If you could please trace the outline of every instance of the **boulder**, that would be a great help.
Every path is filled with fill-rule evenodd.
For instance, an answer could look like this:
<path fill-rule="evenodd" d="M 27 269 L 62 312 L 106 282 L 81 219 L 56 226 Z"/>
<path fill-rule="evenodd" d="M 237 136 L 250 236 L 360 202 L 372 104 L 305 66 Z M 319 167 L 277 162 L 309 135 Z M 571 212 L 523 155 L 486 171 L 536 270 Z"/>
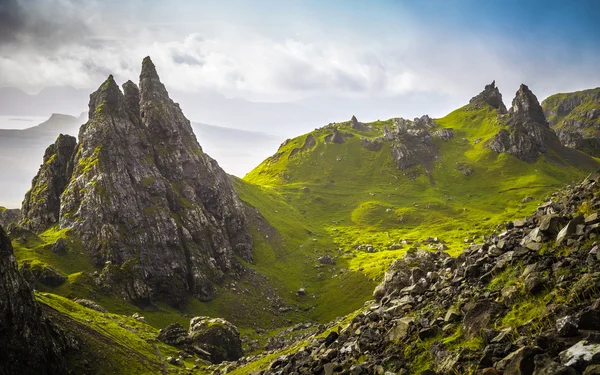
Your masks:
<path fill-rule="evenodd" d="M 463 329 L 467 338 L 472 338 L 478 335 L 483 329 L 488 327 L 493 321 L 497 317 L 505 310 L 503 305 L 491 300 L 479 300 L 467 311 L 464 317 L 462 325 L 463 325 Z"/>
<path fill-rule="evenodd" d="M 188 334 L 193 344 L 198 346 L 209 353 L 211 362 L 216 363 L 220 363 L 224 361 L 234 361 L 243 356 L 242 345 L 238 329 L 232 323 L 220 318 L 212 318 L 200 316 L 191 319 L 190 326 Z"/>
<path fill-rule="evenodd" d="M 534 370 L 532 375 L 578 375 L 577 371 L 569 367 L 564 366 L 558 363 L 553 361 L 551 357 L 547 354 L 539 354 L 534 357 Z"/>
<path fill-rule="evenodd" d="M 157 339 L 169 345 L 176 346 L 182 346 L 190 344 L 192 340 L 188 334 L 188 331 L 182 326 L 178 323 L 174 323 L 160 330 Z"/>
<path fill-rule="evenodd" d="M 560 360 L 563 365 L 572 367 L 581 370 L 590 364 L 596 364 L 600 363 L 600 344 L 588 342 L 587 340 L 581 340 L 574 345 L 560 353 L 559 356 Z"/>

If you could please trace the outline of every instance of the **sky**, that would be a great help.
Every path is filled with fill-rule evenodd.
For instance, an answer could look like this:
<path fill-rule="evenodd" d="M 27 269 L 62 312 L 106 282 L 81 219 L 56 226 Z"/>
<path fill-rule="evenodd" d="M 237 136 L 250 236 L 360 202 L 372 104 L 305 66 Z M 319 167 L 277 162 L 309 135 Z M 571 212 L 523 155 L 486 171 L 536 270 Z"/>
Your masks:
<path fill-rule="evenodd" d="M 297 102 L 316 108 L 320 106 L 339 107 L 351 115 L 353 106 L 375 107 L 384 119 L 399 110 L 401 103 L 415 103 L 403 109 L 407 112 L 425 111 L 434 116 L 440 116 L 465 103 L 488 83 L 495 79 L 508 105 L 520 83 L 526 83 L 541 100 L 550 94 L 600 86 L 600 22 L 600 1 L 499 1 L 442 0 L 382 1 L 260 0 L 256 1 L 58 0 L 0 0 L 0 87 L 16 87 L 33 94 L 48 86 L 69 86 L 94 89 L 111 73 L 120 83 L 138 76 L 142 58 L 149 54 L 157 66 L 162 80 L 170 90 L 193 94 L 219 93 L 231 98 L 242 98 L 250 101 Z"/>

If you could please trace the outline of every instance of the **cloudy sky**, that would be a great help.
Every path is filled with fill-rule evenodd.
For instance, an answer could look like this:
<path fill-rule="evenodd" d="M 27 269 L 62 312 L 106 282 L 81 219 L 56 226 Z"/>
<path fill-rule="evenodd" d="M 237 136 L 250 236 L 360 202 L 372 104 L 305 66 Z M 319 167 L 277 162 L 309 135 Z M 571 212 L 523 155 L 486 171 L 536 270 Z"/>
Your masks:
<path fill-rule="evenodd" d="M 600 22 L 600 1 L 470 1 L 464 0 L 378 1 L 262 0 L 258 1 L 56 0 L 0 0 L 0 87 L 18 87 L 32 94 L 47 86 L 70 86 L 78 88 L 95 88 L 111 73 L 121 82 L 139 76 L 140 60 L 147 55 L 152 56 L 162 79 L 171 90 L 187 93 L 218 92 L 227 96 L 268 102 L 301 101 L 307 105 L 350 106 L 360 103 L 377 106 L 381 118 L 404 115 L 396 112 L 400 102 L 414 103 L 419 112 L 426 106 L 428 114 L 438 116 L 466 102 L 494 78 L 509 103 L 520 82 L 527 83 L 541 99 L 553 93 L 600 86 Z"/>

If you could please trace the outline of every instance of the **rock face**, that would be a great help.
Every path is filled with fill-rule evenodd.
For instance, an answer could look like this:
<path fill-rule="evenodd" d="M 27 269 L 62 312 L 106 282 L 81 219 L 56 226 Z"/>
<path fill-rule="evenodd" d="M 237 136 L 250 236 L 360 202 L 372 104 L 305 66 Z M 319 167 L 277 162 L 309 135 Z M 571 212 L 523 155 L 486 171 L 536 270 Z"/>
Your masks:
<path fill-rule="evenodd" d="M 537 99 L 527 86 L 522 84 L 516 94 L 506 120 L 509 129 L 501 129 L 489 144 L 489 148 L 499 153 L 506 152 L 524 161 L 531 162 L 535 160 L 541 155 L 547 152 L 552 148 L 559 143 L 555 133 L 551 130 Z"/>
<path fill-rule="evenodd" d="M 6 227 L 10 224 L 14 223 L 18 223 L 20 221 L 21 213 L 20 209 L 7 209 L 3 207 L 0 207 L 0 226 Z"/>
<path fill-rule="evenodd" d="M 596 157 L 600 156 L 600 88 L 570 93 L 553 95 L 542 102 L 542 107 L 547 118 L 551 126 L 556 132 L 560 141 L 564 146 L 577 149 L 585 152 Z"/>
<path fill-rule="evenodd" d="M 490 84 L 485 86 L 484 90 L 479 94 L 471 99 L 469 103 L 472 107 L 477 108 L 482 108 L 486 105 L 488 105 L 495 109 L 497 109 L 500 114 L 507 114 L 507 109 L 502 100 L 502 95 L 499 90 L 495 85 L 495 80 Z"/>
<path fill-rule="evenodd" d="M 27 282 L 18 271 L 10 240 L 1 226 L 0 229 L 0 338 L 0 364 L 0 374 L 4 375 L 17 374 L 62 374 L 66 372 L 61 359 L 65 346 L 61 333 L 51 325 L 39 307 Z"/>
<path fill-rule="evenodd" d="M 437 157 L 439 149 L 439 147 L 434 141 L 430 132 L 436 125 L 429 116 L 425 115 L 420 118 L 416 118 L 412 121 L 401 118 L 395 120 L 395 125 L 393 130 L 384 132 L 384 139 L 392 141 L 392 155 L 397 164 L 398 169 L 404 170 L 418 165 L 422 165 L 429 169 Z"/>
<path fill-rule="evenodd" d="M 43 159 L 43 163 L 38 173 L 32 181 L 32 188 L 27 192 L 22 205 L 22 221 L 21 225 L 33 231 L 42 231 L 58 223 L 59 219 L 61 201 L 60 196 L 64 190 L 70 179 L 73 167 L 72 163 L 72 159 L 77 142 L 75 138 L 71 136 L 61 134 L 53 145 L 50 145 L 46 150 Z"/>
<path fill-rule="evenodd" d="M 41 201 L 30 193 L 24 203 L 24 222 L 39 231 L 58 220 L 60 228 L 72 228 L 94 260 L 96 266 L 105 266 L 96 283 L 105 290 L 137 303 L 147 303 L 153 300 L 162 300 L 176 307 L 184 306 L 190 293 L 200 300 L 210 300 L 216 293 L 215 286 L 227 276 L 238 277 L 243 270 L 236 257 L 252 262 L 252 244 L 243 207 L 228 176 L 215 161 L 203 152 L 179 106 L 170 99 L 150 58 L 144 58 L 139 89 L 131 80 L 124 84 L 122 93 L 111 75 L 90 97 L 88 122 L 80 128 L 79 143 L 74 147 L 74 140 L 61 138 L 49 149 L 56 150 L 65 142 L 64 152 L 54 159 L 57 165 L 45 163 L 34 181 L 33 192 L 41 181 L 57 181 Z"/>

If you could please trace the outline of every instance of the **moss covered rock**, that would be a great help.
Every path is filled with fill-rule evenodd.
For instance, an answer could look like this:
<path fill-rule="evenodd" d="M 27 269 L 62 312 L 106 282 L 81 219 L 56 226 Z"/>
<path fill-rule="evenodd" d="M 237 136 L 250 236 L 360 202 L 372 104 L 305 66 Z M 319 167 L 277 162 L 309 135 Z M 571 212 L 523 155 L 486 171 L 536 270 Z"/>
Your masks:
<path fill-rule="evenodd" d="M 211 362 L 216 363 L 220 363 L 224 361 L 234 361 L 243 356 L 242 345 L 238 329 L 232 324 L 224 319 L 204 317 L 200 316 L 192 319 L 190 323 L 189 335 L 193 342 L 209 353 Z"/>

